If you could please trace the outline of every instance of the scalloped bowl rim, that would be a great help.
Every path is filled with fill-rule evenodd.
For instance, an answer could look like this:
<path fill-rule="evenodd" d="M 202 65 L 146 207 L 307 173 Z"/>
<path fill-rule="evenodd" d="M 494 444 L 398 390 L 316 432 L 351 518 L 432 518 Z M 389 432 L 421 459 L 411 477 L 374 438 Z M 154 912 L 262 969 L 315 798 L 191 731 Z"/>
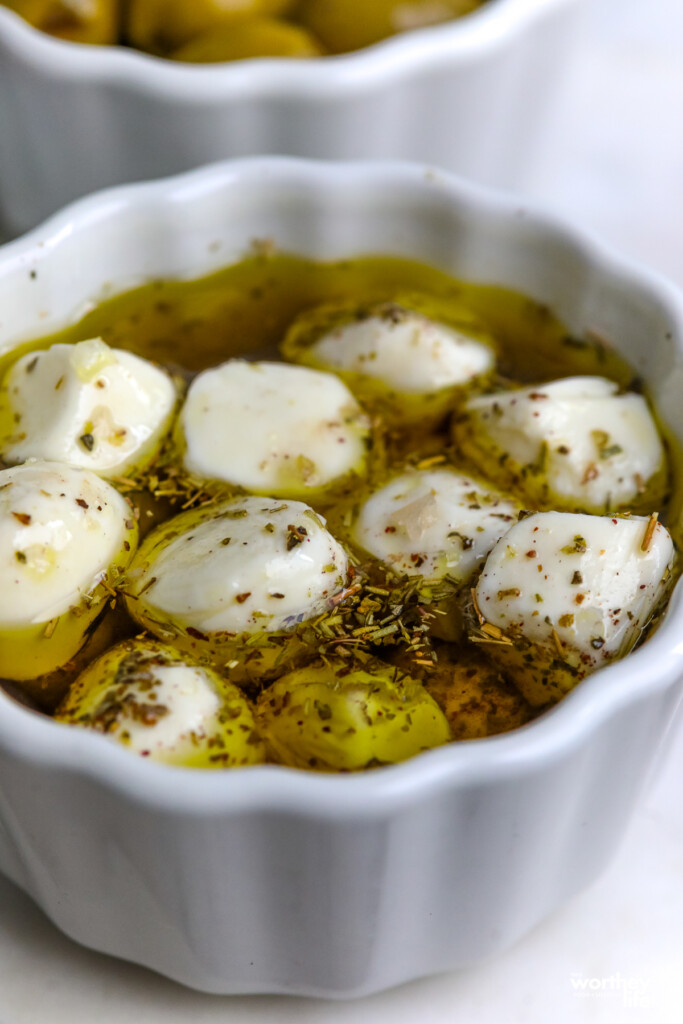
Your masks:
<path fill-rule="evenodd" d="M 46 68 L 68 77 L 141 85 L 152 91 L 168 90 L 190 99 L 216 94 L 239 93 L 249 84 L 254 92 L 288 96 L 303 95 L 311 102 L 364 85 L 367 81 L 386 78 L 438 64 L 442 60 L 466 62 L 496 48 L 511 35 L 521 32 L 551 9 L 576 4 L 582 0 L 492 0 L 465 17 L 444 24 L 413 30 L 350 53 L 326 56 L 322 59 L 297 59 L 255 58 L 231 63 L 204 65 L 181 64 L 126 47 L 90 45 L 56 39 L 30 25 L 16 13 L 0 6 L 0 46 L 5 40 L 15 48 L 15 53 L 44 72 Z"/>
<path fill-rule="evenodd" d="M 559 704 L 529 724 L 502 735 L 454 743 L 422 753 L 405 762 L 358 774 L 328 775 L 269 765 L 222 771 L 202 771 L 144 761 L 101 737 L 54 721 L 27 708 L 0 691 L 0 748 L 18 759 L 78 773 L 141 805 L 170 808 L 184 814 L 219 813 L 237 809 L 295 811 L 302 815 L 338 819 L 386 814 L 405 801 L 418 799 L 425 788 L 431 793 L 460 786 L 479 786 L 496 779 L 526 774 L 565 755 L 623 706 L 639 701 L 648 691 L 669 689 L 683 674 L 683 582 L 678 581 L 663 620 L 653 637 L 623 660 L 600 669 L 581 683 Z M 416 164 L 396 162 L 315 162 L 292 158 L 265 157 L 231 160 L 157 181 L 117 186 L 74 202 L 23 237 L 0 247 L 0 277 L 52 256 L 61 237 L 95 229 L 98 221 L 119 215 L 124 210 L 147 210 L 209 192 L 239 189 L 241 184 L 314 183 L 330 190 L 382 183 L 389 187 L 438 187 L 441 200 L 466 208 L 470 216 L 483 214 L 510 221 L 519 219 L 538 236 L 551 236 L 582 257 L 595 275 L 616 275 L 624 288 L 637 287 L 658 301 L 683 340 L 683 294 L 662 276 L 620 256 L 585 230 L 577 230 L 525 201 Z"/>

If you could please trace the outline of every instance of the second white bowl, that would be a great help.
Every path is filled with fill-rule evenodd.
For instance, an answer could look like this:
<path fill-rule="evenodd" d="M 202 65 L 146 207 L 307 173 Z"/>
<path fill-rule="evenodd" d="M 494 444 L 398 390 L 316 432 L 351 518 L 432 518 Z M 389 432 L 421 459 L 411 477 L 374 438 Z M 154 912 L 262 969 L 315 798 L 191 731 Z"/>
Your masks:
<path fill-rule="evenodd" d="M 223 65 L 187 66 L 118 47 L 97 47 L 63 42 L 34 30 L 10 11 L 0 6 L 0 232 L 20 233 L 66 203 L 97 188 L 174 173 L 220 158 L 264 154 L 280 154 L 329 159 L 398 158 L 418 160 L 456 171 L 488 184 L 510 187 L 519 183 L 530 163 L 574 39 L 585 0 L 493 0 L 462 20 L 402 35 L 349 55 L 309 60 L 251 60 Z"/>

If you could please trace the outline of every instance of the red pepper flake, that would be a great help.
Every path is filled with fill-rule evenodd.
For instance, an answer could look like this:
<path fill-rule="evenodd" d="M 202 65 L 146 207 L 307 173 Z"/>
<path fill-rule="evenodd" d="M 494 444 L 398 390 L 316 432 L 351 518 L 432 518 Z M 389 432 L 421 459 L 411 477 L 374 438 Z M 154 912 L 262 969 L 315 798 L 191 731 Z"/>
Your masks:
<path fill-rule="evenodd" d="M 82 508 L 86 510 L 90 507 L 88 504 L 85 500 L 81 498 L 76 498 L 78 499 L 75 499 L 77 505 Z"/>
<path fill-rule="evenodd" d="M 236 599 L 237 603 L 242 604 L 251 596 L 251 592 L 247 592 L 236 595 Z"/>
<path fill-rule="evenodd" d="M 195 639 L 203 641 L 208 641 L 209 637 L 205 634 L 193 627 L 187 627 L 186 631 L 189 636 Z"/>
<path fill-rule="evenodd" d="M 536 558 L 537 556 L 537 552 L 533 549 L 526 552 L 526 557 L 529 558 Z"/>
<path fill-rule="evenodd" d="M 12 512 L 13 517 L 23 525 L 28 526 L 31 522 L 31 515 L 26 513 Z"/>

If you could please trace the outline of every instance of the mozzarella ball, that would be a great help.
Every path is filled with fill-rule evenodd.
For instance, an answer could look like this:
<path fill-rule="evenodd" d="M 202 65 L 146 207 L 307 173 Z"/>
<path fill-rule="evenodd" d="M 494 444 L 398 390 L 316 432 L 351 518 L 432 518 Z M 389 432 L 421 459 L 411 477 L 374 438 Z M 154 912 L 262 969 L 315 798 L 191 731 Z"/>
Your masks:
<path fill-rule="evenodd" d="M 391 389 L 403 393 L 427 393 L 458 385 L 464 385 L 489 371 L 494 363 L 493 352 L 489 347 L 447 326 L 400 307 L 388 307 L 387 311 L 342 326 L 320 338 L 310 349 L 317 361 L 333 370 L 341 370 L 379 379 Z"/>
<path fill-rule="evenodd" d="M 517 519 L 520 506 L 475 478 L 452 469 L 414 470 L 399 475 L 375 493 L 361 505 L 353 530 L 354 541 L 399 574 L 418 575 L 428 578 L 448 577 L 459 585 L 468 581 L 496 542 Z"/>
<path fill-rule="evenodd" d="M 621 510 L 652 511 L 664 498 L 668 477 L 665 452 L 654 419 L 643 396 L 631 392 L 621 393 L 615 383 L 603 378 L 586 376 L 562 379 L 543 385 L 471 398 L 454 424 L 455 440 L 480 469 L 502 485 L 516 489 L 538 507 L 598 513 Z"/>
<path fill-rule="evenodd" d="M 486 561 L 475 591 L 480 636 L 488 654 L 511 674 L 523 695 L 536 707 L 559 699 L 583 677 L 628 653 L 666 597 L 672 577 L 674 547 L 668 531 L 652 517 L 606 517 L 557 512 L 532 514 L 515 525 L 494 547 Z"/>
<path fill-rule="evenodd" d="M 72 344 L 56 344 L 44 351 L 26 354 L 13 365 L 3 382 L 0 394 L 0 452 L 6 461 L 16 463 L 31 458 L 40 458 L 89 469 L 105 477 L 116 477 L 145 467 L 156 454 L 169 429 L 176 402 L 176 388 L 168 374 L 144 359 L 125 351 L 111 349 L 99 338 Z"/>
<path fill-rule="evenodd" d="M 233 661 L 249 664 L 258 676 L 302 648 L 297 636 L 297 627 L 332 607 L 347 581 L 348 560 L 344 550 L 325 528 L 325 521 L 303 503 L 256 497 L 241 497 L 179 515 L 152 532 L 144 542 L 129 573 L 127 592 L 129 610 L 135 619 L 162 639 L 170 639 L 180 649 L 205 653 L 221 665 Z"/>
<path fill-rule="evenodd" d="M 90 625 L 97 617 L 111 593 L 111 584 L 117 582 L 132 558 L 137 544 L 137 528 L 130 506 L 117 491 L 90 471 L 53 463 L 37 462 L 0 471 L 0 574 L 4 583 L 0 591 L 0 676 L 16 680 L 34 679 L 62 667 L 83 645 Z"/>
<path fill-rule="evenodd" d="M 167 763 L 189 767 L 220 768 L 259 763 L 264 760 L 264 746 L 257 732 L 251 707 L 239 689 L 209 668 L 190 662 L 172 648 L 152 640 L 128 640 L 111 649 L 79 676 L 55 714 L 56 720 L 97 731 L 139 755 Z"/>
<path fill-rule="evenodd" d="M 325 663 L 319 662 L 283 676 L 260 696 L 257 706 L 257 717 L 264 737 L 274 759 L 288 766 L 326 771 L 353 771 L 402 761 L 423 751 L 447 743 L 450 738 L 450 729 L 442 712 L 420 683 L 389 666 L 375 662 L 351 669 L 344 663 Z"/>
<path fill-rule="evenodd" d="M 186 471 L 200 479 L 223 482 L 248 491 L 278 497 L 300 497 L 315 493 L 351 475 L 364 473 L 369 439 L 369 421 L 345 385 L 334 375 L 278 363 L 233 360 L 198 375 L 191 385 L 177 427 Z"/>
<path fill-rule="evenodd" d="M 382 303 L 367 308 L 325 307 L 304 313 L 293 325 L 283 345 L 283 352 L 287 358 L 339 373 L 362 402 L 375 404 L 379 411 L 401 422 L 439 418 L 447 411 L 455 394 L 490 375 L 495 366 L 495 352 L 492 341 L 474 318 L 465 317 L 462 327 L 447 325 L 398 303 Z"/>

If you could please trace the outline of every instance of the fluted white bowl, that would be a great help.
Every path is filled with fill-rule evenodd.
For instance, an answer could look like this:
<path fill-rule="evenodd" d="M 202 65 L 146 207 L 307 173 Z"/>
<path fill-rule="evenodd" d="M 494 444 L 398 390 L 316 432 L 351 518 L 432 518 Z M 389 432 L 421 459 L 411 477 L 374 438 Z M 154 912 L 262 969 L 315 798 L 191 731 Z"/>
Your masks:
<path fill-rule="evenodd" d="M 504 949 L 599 875 L 611 859 L 676 716 L 683 672 L 683 591 L 679 585 L 660 630 L 637 652 L 585 680 L 554 710 L 511 734 L 441 747 L 402 764 L 351 776 L 324 776 L 273 766 L 210 772 L 173 768 L 145 761 L 93 734 L 56 723 L 0 696 L 0 869 L 32 896 L 62 931 L 90 947 L 147 965 L 190 986 L 216 993 L 280 992 L 338 996 L 367 994 L 422 975 L 477 963 Z M 315 164 L 281 158 L 228 162 L 156 183 L 123 187 L 79 201 L 18 242 L 0 248 L 0 356 L 23 340 L 73 321 L 99 299 L 152 278 L 197 276 L 239 259 L 256 238 L 272 238 L 279 248 L 322 260 L 382 252 L 423 260 L 461 278 L 506 285 L 547 304 L 572 331 L 594 330 L 613 340 L 651 389 L 672 438 L 683 443 L 683 299 L 672 285 L 612 255 L 602 245 L 510 199 L 409 164 Z"/>
<path fill-rule="evenodd" d="M 97 188 L 178 172 L 221 158 L 271 153 L 328 159 L 401 158 L 433 163 L 493 185 L 518 185 L 530 164 L 575 37 L 578 21 L 586 0 L 493 0 L 462 20 L 405 34 L 352 54 L 311 60 L 248 60 L 231 64 L 192 66 L 159 59 L 121 47 L 96 47 L 59 41 L 35 30 L 0 5 L 0 220 L 8 234 L 26 230 L 64 204 Z"/>

